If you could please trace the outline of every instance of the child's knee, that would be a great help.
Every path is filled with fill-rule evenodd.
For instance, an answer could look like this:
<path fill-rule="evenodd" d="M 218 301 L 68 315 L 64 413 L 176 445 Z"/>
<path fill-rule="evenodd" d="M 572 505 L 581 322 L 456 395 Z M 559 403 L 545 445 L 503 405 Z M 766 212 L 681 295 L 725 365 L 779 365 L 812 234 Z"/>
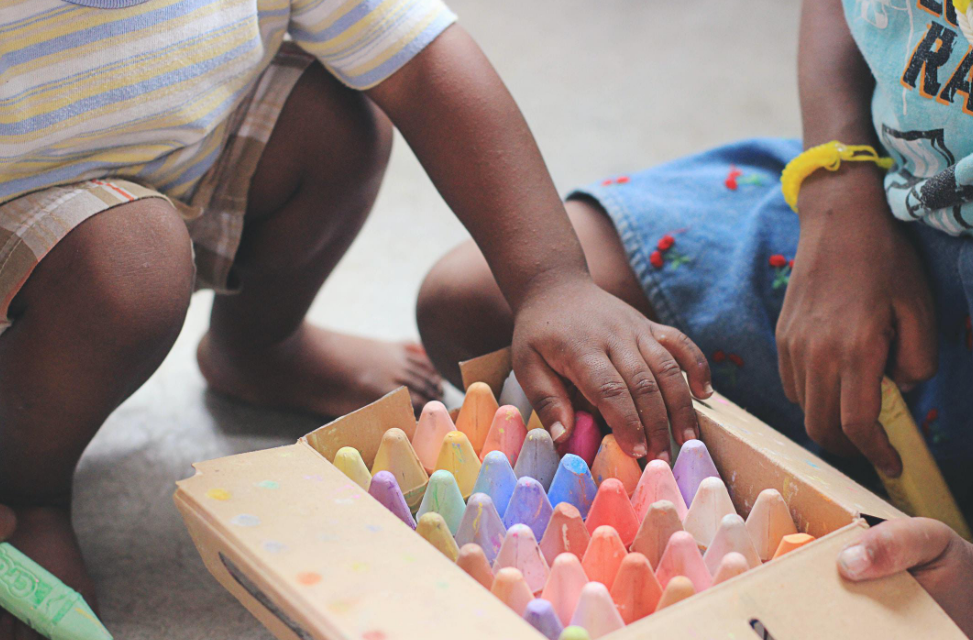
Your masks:
<path fill-rule="evenodd" d="M 69 234 L 43 259 L 25 284 L 20 295 L 24 316 L 40 319 L 57 315 L 70 322 L 83 324 L 90 340 L 132 357 L 168 349 L 181 328 L 193 289 L 194 269 L 191 243 L 186 226 L 171 205 L 160 199 L 145 199 L 110 209 L 85 221 Z"/>

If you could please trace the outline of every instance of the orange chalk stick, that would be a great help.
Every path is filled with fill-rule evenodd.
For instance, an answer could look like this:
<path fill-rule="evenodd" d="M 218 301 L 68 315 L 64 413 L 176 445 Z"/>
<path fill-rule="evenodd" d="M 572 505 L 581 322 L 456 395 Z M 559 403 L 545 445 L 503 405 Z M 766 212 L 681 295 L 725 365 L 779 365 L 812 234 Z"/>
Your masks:
<path fill-rule="evenodd" d="M 631 550 L 644 554 L 654 569 L 658 567 L 659 562 L 672 534 L 683 531 L 683 528 L 674 505 L 669 501 L 663 500 L 652 504 L 643 519 L 634 541 L 631 546 Z"/>
<path fill-rule="evenodd" d="M 642 472 L 637 461 L 623 452 L 613 435 L 609 434 L 604 437 L 598 450 L 591 468 L 592 475 L 595 481 L 600 486 L 607 478 L 616 478 L 622 483 L 628 496 L 632 496 L 637 488 Z"/>
<path fill-rule="evenodd" d="M 582 565 L 589 580 L 599 582 L 609 588 L 613 584 L 619 568 L 624 558 L 627 553 L 625 547 L 614 528 L 606 525 L 596 528 L 582 560 Z"/>
<path fill-rule="evenodd" d="M 552 516 L 540 543 L 541 550 L 549 563 L 553 563 L 556 557 L 563 553 L 574 554 L 580 561 L 587 549 L 590 539 L 590 535 L 577 508 L 569 503 L 562 502 L 554 510 Z"/>
<path fill-rule="evenodd" d="M 805 533 L 797 533 L 783 536 L 779 545 L 772 559 L 776 559 L 815 540 L 815 537 Z"/>
<path fill-rule="evenodd" d="M 373 476 L 380 471 L 388 471 L 393 474 L 408 505 L 413 512 L 417 510 L 421 503 L 428 481 L 428 476 L 417 456 L 405 432 L 397 428 L 393 428 L 386 431 L 383 436 L 375 456 L 371 472 Z"/>
<path fill-rule="evenodd" d="M 611 590 L 611 596 L 625 624 L 629 624 L 649 615 L 655 611 L 662 594 L 662 589 L 646 557 L 639 553 L 629 553 L 622 562 Z"/>
<path fill-rule="evenodd" d="M 511 465 L 515 465 L 527 435 L 527 430 L 520 412 L 515 406 L 508 405 L 498 408 L 479 455 L 481 462 L 490 451 L 500 451 L 506 455 Z"/>
<path fill-rule="evenodd" d="M 462 407 L 456 420 L 456 428 L 468 436 L 475 452 L 479 452 L 482 448 L 499 406 L 489 385 L 482 382 L 476 382 L 468 387 Z"/>
<path fill-rule="evenodd" d="M 592 533 L 601 526 L 608 525 L 613 527 L 621 539 L 623 545 L 627 548 L 634 540 L 639 527 L 639 522 L 622 482 L 615 478 L 608 478 L 600 485 L 588 514 L 586 525 L 588 531 Z"/>
<path fill-rule="evenodd" d="M 797 529 L 791 516 L 788 507 L 779 492 L 773 489 L 767 489 L 760 492 L 746 520 L 746 527 L 759 556 L 765 562 L 772 559 L 782 539 L 786 535 L 797 533 Z"/>
<path fill-rule="evenodd" d="M 533 599 L 533 595 L 520 571 L 512 567 L 506 567 L 498 571 L 491 588 L 491 592 L 520 616 L 524 614 L 527 604 Z"/>
<path fill-rule="evenodd" d="M 692 582 L 687 578 L 683 576 L 674 576 L 664 590 L 657 607 L 656 612 L 668 607 L 690 597 L 696 593 Z"/>
<path fill-rule="evenodd" d="M 473 543 L 469 543 L 462 546 L 459 550 L 457 561 L 457 565 L 478 582 L 487 589 L 491 589 L 495 576 L 483 550 L 479 545 Z"/>

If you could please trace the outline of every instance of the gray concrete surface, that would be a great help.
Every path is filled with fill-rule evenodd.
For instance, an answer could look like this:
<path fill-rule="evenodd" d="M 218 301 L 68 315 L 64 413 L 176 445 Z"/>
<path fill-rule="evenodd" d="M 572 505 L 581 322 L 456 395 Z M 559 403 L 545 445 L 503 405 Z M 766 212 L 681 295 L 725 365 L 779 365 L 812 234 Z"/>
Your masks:
<path fill-rule="evenodd" d="M 778 0 L 726 0 L 716 3 L 645 0 L 453 0 L 452 6 L 501 72 L 526 114 L 561 191 L 608 174 L 622 173 L 748 135 L 799 135 L 795 74 L 798 3 Z M 211 294 L 197 294 L 180 340 L 155 376 L 111 417 L 84 457 L 77 475 L 75 512 L 84 550 L 97 580 L 104 619 L 120 640 L 270 638 L 269 634 L 209 576 L 198 558 L 171 499 L 175 481 L 191 474 L 192 462 L 287 443 L 316 426 L 315 420 L 250 409 L 207 394 L 194 360 L 194 346 L 206 327 Z M 312 319 L 331 327 L 388 338 L 416 337 L 413 302 L 423 275 L 439 256 L 467 235 L 436 193 L 409 150 L 399 140 L 383 191 L 371 220 L 314 305 Z"/>

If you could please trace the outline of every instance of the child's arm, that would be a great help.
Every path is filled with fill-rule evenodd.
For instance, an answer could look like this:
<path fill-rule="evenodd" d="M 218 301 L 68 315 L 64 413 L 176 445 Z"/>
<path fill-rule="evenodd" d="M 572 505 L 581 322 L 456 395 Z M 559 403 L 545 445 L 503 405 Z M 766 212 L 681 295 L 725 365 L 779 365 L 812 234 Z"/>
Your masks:
<path fill-rule="evenodd" d="M 596 286 L 589 275 L 583 252 L 532 136 L 515 103 L 479 48 L 460 27 L 452 26 L 392 77 L 369 91 L 369 95 L 387 113 L 405 137 L 448 204 L 467 227 L 484 254 L 514 314 L 513 364 L 528 396 L 556 440 L 563 440 L 573 425 L 573 412 L 563 378 L 572 381 L 612 426 L 622 447 L 633 456 L 668 452 L 668 416 L 678 443 L 697 433 L 698 425 L 681 369 L 687 370 L 694 394 L 704 398 L 711 393 L 708 363 L 698 348 L 678 330 L 652 323 L 632 308 Z"/>
<path fill-rule="evenodd" d="M 845 163 L 838 172 L 818 171 L 803 183 L 798 202 L 801 231 L 795 263 L 777 328 L 780 373 L 787 398 L 803 407 L 809 437 L 832 451 L 845 454 L 858 449 L 887 474 L 894 477 L 901 473 L 901 463 L 877 421 L 881 406 L 880 381 L 887 368 L 898 384 L 906 386 L 931 377 L 936 369 L 936 332 L 930 291 L 918 256 L 887 205 L 880 170 L 870 163 Z M 874 80 L 849 31 L 840 0 L 805 0 L 801 24 L 799 74 L 805 148 L 833 140 L 851 144 L 877 144 L 869 107 Z"/>
<path fill-rule="evenodd" d="M 876 579 L 908 570 L 946 612 L 967 636 L 973 637 L 973 547 L 942 522 L 925 518 L 911 518 L 886 521 L 866 531 L 858 542 L 843 550 L 838 557 L 839 572 L 847 579 L 857 581 Z"/>

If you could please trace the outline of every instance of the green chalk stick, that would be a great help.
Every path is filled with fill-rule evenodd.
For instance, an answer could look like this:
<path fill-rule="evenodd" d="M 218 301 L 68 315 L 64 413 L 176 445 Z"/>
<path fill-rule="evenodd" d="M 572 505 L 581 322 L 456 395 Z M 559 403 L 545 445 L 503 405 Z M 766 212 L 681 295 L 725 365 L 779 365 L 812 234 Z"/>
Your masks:
<path fill-rule="evenodd" d="M 8 611 L 40 634 L 52 640 L 112 640 L 112 636 L 93 613 L 81 595 L 64 584 L 60 580 L 8 543 L 0 543 L 0 606 Z"/>

